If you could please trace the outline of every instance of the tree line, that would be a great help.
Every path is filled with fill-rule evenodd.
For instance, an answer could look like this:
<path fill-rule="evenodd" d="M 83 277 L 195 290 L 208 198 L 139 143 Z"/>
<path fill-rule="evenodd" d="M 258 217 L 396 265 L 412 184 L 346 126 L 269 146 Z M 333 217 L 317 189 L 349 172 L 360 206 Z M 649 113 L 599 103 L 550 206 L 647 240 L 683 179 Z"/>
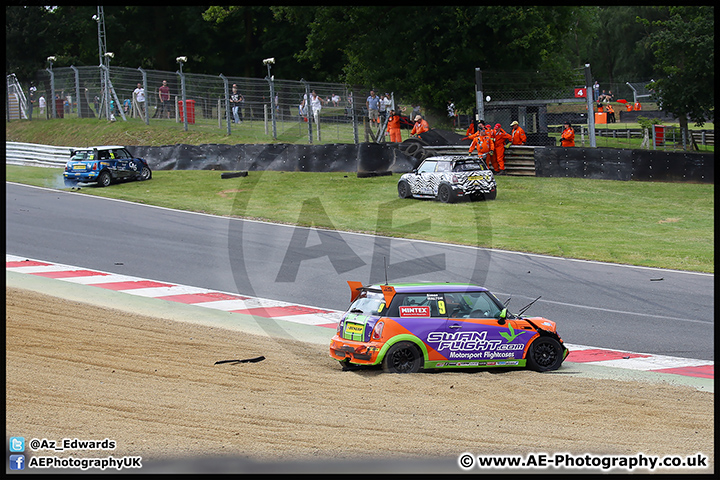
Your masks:
<path fill-rule="evenodd" d="M 274 56 L 273 74 L 278 78 L 377 86 L 402 93 L 406 101 L 418 103 L 433 111 L 442 112 L 449 99 L 460 109 L 472 108 L 476 66 L 487 72 L 512 72 L 513 83 L 507 89 L 534 82 L 538 72 L 560 79 L 588 63 L 600 84 L 655 79 L 656 92 L 662 90 L 668 112 L 689 114 L 692 121 L 707 120 L 714 115 L 714 6 L 446 6 L 105 6 L 106 48 L 115 54 L 111 65 L 173 71 L 177 69 L 176 56 L 187 56 L 183 72 L 262 78 L 268 73 L 261 60 Z M 55 66 L 99 65 L 96 6 L 7 6 L 6 11 L 6 73 L 15 73 L 24 84 L 35 78 L 36 72 L 47 67 L 47 56 L 56 56 Z"/>

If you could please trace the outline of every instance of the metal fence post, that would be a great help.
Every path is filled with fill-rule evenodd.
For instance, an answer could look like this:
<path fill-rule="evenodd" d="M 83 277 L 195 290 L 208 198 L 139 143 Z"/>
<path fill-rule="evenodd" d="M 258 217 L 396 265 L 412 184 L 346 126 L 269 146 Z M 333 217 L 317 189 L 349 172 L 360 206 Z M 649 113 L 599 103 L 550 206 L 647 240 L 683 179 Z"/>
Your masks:
<path fill-rule="evenodd" d="M 355 107 L 354 100 L 353 92 L 350 92 L 349 97 L 351 103 L 350 108 L 352 119 L 353 128 L 354 142 L 356 145 L 359 144 L 359 132 L 357 115 Z"/>
<path fill-rule="evenodd" d="M 224 88 L 225 115 L 227 123 L 227 136 L 231 135 L 231 125 L 229 99 L 229 91 L 228 80 L 223 74 L 219 74 L 220 78 L 223 80 Z"/>
<path fill-rule="evenodd" d="M 312 128 L 313 114 L 310 99 L 309 84 L 303 79 L 299 80 L 301 81 L 305 88 L 305 103 L 308 114 L 308 136 L 309 144 L 313 144 L 312 135 Z"/>
<path fill-rule="evenodd" d="M 271 75 L 271 64 L 274 63 L 274 59 L 265 59 L 264 62 L 267 67 L 268 73 L 266 79 L 268 82 L 270 90 L 270 100 L 271 118 L 273 134 L 273 139 L 277 140 L 276 118 L 275 111 L 275 104 L 274 81 L 274 76 Z"/>
<path fill-rule="evenodd" d="M 185 77 L 182 71 L 182 61 L 179 60 L 180 70 L 175 72 L 180 75 L 181 81 L 182 107 L 183 117 L 184 131 L 188 131 L 188 112 L 186 98 L 186 94 Z"/>
<path fill-rule="evenodd" d="M 75 81 L 75 93 L 77 105 L 77 112 L 78 118 L 82 118 L 81 110 L 80 89 L 79 72 L 77 68 L 73 66 L 70 66 L 74 73 Z M 72 104 L 70 107 L 72 112 Z"/>
<path fill-rule="evenodd" d="M 482 73 L 481 69 L 476 67 L 475 70 L 475 76 L 476 98 L 476 105 L 478 118 L 474 120 L 484 120 L 484 103 L 483 94 L 482 77 Z M 411 121 L 415 121 L 412 118 Z"/>
<path fill-rule="evenodd" d="M 589 131 L 590 147 L 594 148 L 596 147 L 595 124 L 595 117 L 593 107 L 592 96 L 590 92 L 592 91 L 592 80 L 590 64 L 585 64 L 585 93 L 587 101 L 588 115 L 588 127 Z"/>
<path fill-rule="evenodd" d="M 142 78 L 143 88 L 145 92 L 145 113 L 144 111 L 145 116 L 144 120 L 146 125 L 149 125 L 149 118 L 150 100 L 151 96 L 148 90 L 147 83 L 147 75 L 145 70 L 138 66 L 138 70 L 142 73 Z"/>
<path fill-rule="evenodd" d="M 52 110 L 52 118 L 55 119 L 57 118 L 56 106 L 55 97 L 55 91 L 54 74 L 51 68 L 45 69 L 49 72 L 50 78 L 50 97 L 49 101 L 51 102 Z"/>

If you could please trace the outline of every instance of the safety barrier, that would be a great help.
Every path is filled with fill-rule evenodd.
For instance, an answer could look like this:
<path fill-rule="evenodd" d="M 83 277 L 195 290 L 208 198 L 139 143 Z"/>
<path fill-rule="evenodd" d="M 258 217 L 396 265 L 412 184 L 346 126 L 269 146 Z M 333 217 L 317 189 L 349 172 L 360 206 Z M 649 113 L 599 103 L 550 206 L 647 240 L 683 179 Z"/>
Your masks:
<path fill-rule="evenodd" d="M 61 147 L 37 144 L 16 142 L 6 142 L 6 164 L 13 165 L 17 165 L 47 167 L 64 167 L 65 163 L 69 160 L 71 151 L 80 147 Z"/>
<path fill-rule="evenodd" d="M 422 145 L 422 156 L 407 155 L 395 146 L 388 144 L 363 143 L 357 144 L 301 145 L 288 144 L 248 145 L 179 145 L 159 147 L 128 147 L 132 154 L 147 159 L 154 170 L 196 170 L 209 169 L 235 171 L 244 170 L 269 170 L 323 172 L 335 171 L 358 172 L 386 172 L 401 173 L 411 171 L 422 159 L 432 155 L 466 155 L 468 147 L 463 145 L 435 146 Z M 527 175 L 541 177 L 569 177 L 614 180 L 663 181 L 714 183 L 714 154 L 656 151 L 641 149 L 616 149 L 602 148 L 513 146 L 506 149 L 505 165 L 507 175 Z M 59 147 L 6 141 L 6 164 L 63 168 L 73 147 Z"/>

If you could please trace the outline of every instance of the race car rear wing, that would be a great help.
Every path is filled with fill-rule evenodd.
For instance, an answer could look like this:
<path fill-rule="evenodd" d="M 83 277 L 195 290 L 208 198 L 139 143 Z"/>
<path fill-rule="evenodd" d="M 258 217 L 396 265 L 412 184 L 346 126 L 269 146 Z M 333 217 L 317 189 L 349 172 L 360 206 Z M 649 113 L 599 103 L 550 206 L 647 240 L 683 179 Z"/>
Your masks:
<path fill-rule="evenodd" d="M 360 294 L 362 290 L 367 289 L 361 282 L 353 281 L 347 281 L 351 291 L 351 303 L 355 301 Z M 387 285 L 381 285 L 381 289 L 383 294 L 385 298 L 385 304 L 389 305 L 394 297 L 396 292 L 393 286 Z"/>

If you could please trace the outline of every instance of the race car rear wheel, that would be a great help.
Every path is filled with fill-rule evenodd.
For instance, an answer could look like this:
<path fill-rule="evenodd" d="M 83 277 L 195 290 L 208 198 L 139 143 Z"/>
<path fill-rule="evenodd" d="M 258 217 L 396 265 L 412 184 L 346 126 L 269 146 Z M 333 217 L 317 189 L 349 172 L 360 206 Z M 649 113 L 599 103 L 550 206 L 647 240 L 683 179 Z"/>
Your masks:
<path fill-rule="evenodd" d="M 98 186 L 102 187 L 106 187 L 110 185 L 112 180 L 111 177 L 110 173 L 106 170 L 100 173 L 97 178 Z"/>
<path fill-rule="evenodd" d="M 415 373 L 419 371 L 423 362 L 423 355 L 413 343 L 409 342 L 398 342 L 389 348 L 382 362 L 384 370 L 390 373 Z"/>
<path fill-rule="evenodd" d="M 398 184 L 398 194 L 400 198 L 408 198 L 412 196 L 410 186 L 407 181 L 401 180 Z"/>
<path fill-rule="evenodd" d="M 495 200 L 497 196 L 497 190 L 496 188 L 488 192 L 483 194 L 484 199 L 487 200 Z"/>
<path fill-rule="evenodd" d="M 559 368 L 563 361 L 563 349 L 559 342 L 554 338 L 547 336 L 541 336 L 532 343 L 528 351 L 527 360 L 527 364 L 530 369 L 540 372 L 555 370 Z"/>
<path fill-rule="evenodd" d="M 443 203 L 454 203 L 457 199 L 456 195 L 452 188 L 447 184 L 442 184 L 438 187 L 437 200 Z"/>

